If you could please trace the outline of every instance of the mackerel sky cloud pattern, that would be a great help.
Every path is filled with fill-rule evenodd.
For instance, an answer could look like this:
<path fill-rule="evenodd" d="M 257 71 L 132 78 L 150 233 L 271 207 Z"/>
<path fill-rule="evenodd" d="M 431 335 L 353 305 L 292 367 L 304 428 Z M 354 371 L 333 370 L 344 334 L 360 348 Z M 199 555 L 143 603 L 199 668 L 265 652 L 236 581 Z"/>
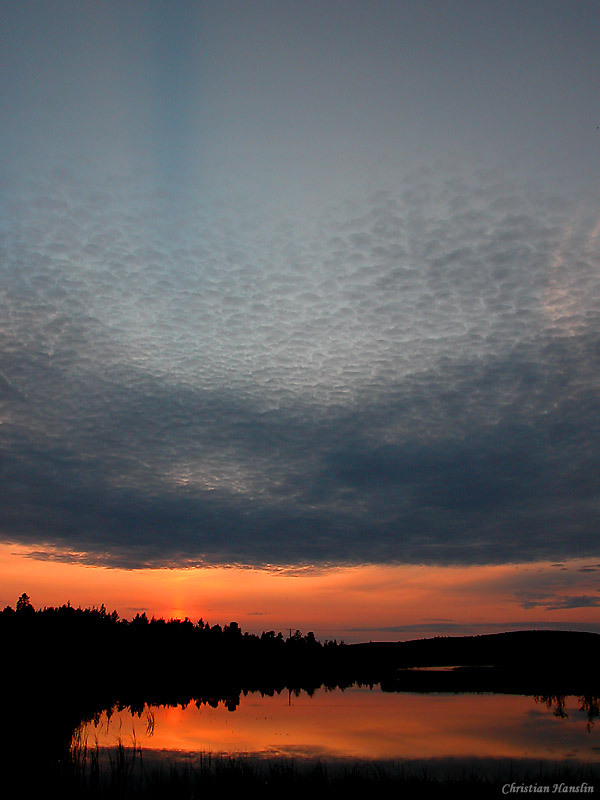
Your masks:
<path fill-rule="evenodd" d="M 319 6 L 236 6 L 230 15 L 215 7 L 91 4 L 100 21 L 95 27 L 68 4 L 54 15 L 72 20 L 70 33 L 55 18 L 45 35 L 42 18 L 29 29 L 17 8 L 2 12 L 27 41 L 1 57 L 10 70 L 2 166 L 3 221 L 0 230 L 0 436 L 2 448 L 1 537 L 35 548 L 38 556 L 136 568 L 144 565 L 398 563 L 480 564 L 598 556 L 600 448 L 600 256 L 599 138 L 583 107 L 594 96 L 593 77 L 583 77 L 573 98 L 570 78 L 588 65 L 594 39 L 575 14 L 560 27 L 534 22 L 533 3 L 518 14 L 484 4 L 456 3 L 448 33 L 446 72 L 426 61 L 449 13 L 441 3 L 433 20 L 410 4 Z M 517 38 L 504 72 L 483 58 L 492 24 L 506 41 L 523 25 L 536 33 L 529 45 Z M 454 104 L 439 104 L 448 71 L 468 77 L 471 93 L 457 86 Z M 534 84 L 551 58 L 566 64 L 562 82 Z M 460 18 L 468 20 L 473 48 L 466 54 L 457 49 Z M 36 51 L 40 82 L 56 101 L 50 108 L 24 55 Z M 548 113 L 555 98 L 570 105 L 548 130 Z M 83 57 L 78 33 L 92 43 L 81 73 L 68 62 Z M 131 52 L 123 44 L 139 21 L 142 28 Z M 413 31 L 417 56 L 407 53 L 406 26 Z M 551 4 L 554 23 L 563 19 L 566 4 Z M 110 68 L 126 77 L 111 94 Z M 487 91 L 505 108 L 501 123 Z M 312 83 L 319 66 L 328 70 L 320 86 Z M 582 2 L 597 27 L 599 10 Z M 534 98 L 535 120 L 527 113 L 527 97 Z M 574 35 L 581 37 L 577 53 L 568 48 Z M 373 14 L 369 35 L 362 25 Z"/>

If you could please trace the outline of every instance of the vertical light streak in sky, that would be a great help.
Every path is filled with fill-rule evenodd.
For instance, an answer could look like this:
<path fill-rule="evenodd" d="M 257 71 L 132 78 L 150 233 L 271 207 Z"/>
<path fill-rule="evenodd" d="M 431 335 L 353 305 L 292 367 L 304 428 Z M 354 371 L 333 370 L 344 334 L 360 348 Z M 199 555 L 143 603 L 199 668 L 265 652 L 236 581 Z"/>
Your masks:
<path fill-rule="evenodd" d="M 368 565 L 342 569 L 292 571 L 222 568 L 117 570 L 58 561 L 37 561 L 13 546 L 0 548 L 0 566 L 4 575 L 0 604 L 14 607 L 18 596 L 26 591 L 35 607 L 61 605 L 69 600 L 74 605 L 105 605 L 110 612 L 114 607 L 122 617 L 130 619 L 143 611 L 150 617 L 203 619 L 213 625 L 236 621 L 249 632 L 299 630 L 313 630 L 318 637 L 353 641 L 409 639 L 432 635 L 494 632 L 509 627 L 566 627 L 599 630 L 597 610 L 600 600 L 593 601 L 600 566 L 579 560 L 556 566 L 547 563 L 477 567 L 391 566 Z"/>

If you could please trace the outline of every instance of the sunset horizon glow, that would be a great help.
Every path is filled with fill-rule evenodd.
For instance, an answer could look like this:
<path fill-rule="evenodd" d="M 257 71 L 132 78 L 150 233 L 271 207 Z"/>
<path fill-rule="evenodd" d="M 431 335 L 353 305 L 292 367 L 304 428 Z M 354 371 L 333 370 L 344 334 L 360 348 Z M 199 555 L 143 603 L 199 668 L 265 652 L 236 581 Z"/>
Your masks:
<path fill-rule="evenodd" d="M 314 632 L 318 640 L 335 639 L 348 642 L 405 640 L 444 635 L 475 635 L 513 630 L 543 628 L 600 631 L 596 606 L 586 607 L 586 603 L 592 603 L 597 565 L 583 559 L 553 564 L 546 562 L 492 566 L 364 565 L 341 567 L 267 570 L 241 566 L 126 570 L 65 562 L 57 555 L 56 560 L 40 560 L 15 546 L 0 546 L 0 564 L 6 577 L 0 591 L 0 607 L 15 606 L 17 597 L 26 591 L 34 608 L 70 604 L 75 607 L 105 606 L 108 611 L 116 610 L 121 618 L 130 619 L 143 612 L 150 618 L 203 620 L 213 626 L 237 622 L 244 631 L 257 634 L 271 629 L 289 636 L 289 631 Z"/>
<path fill-rule="evenodd" d="M 598 118 L 600 3 L 550 0 L 506 4 L 489 0 L 338 2 L 104 0 L 18 1 L 0 7 L 0 277 L 0 603 L 13 606 L 24 591 L 36 608 L 65 603 L 114 607 L 119 614 L 238 623 L 248 632 L 313 630 L 320 639 L 393 640 L 550 626 L 600 632 L 600 134 Z"/>

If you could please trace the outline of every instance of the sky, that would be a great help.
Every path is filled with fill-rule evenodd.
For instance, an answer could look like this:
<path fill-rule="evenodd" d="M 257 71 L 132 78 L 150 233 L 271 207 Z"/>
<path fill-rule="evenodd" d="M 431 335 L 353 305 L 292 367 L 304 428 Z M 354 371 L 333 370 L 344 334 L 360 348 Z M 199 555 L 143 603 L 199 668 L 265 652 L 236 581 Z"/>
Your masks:
<path fill-rule="evenodd" d="M 475 631 L 500 625 L 577 626 L 599 630 L 600 492 L 600 61 L 600 8 L 596 2 L 310 2 L 36 2 L 24 0 L 0 4 L 0 550 L 2 606 L 27 590 L 35 604 L 112 602 L 126 617 L 139 607 L 155 613 L 239 619 L 257 628 L 305 626 L 360 639 Z"/>

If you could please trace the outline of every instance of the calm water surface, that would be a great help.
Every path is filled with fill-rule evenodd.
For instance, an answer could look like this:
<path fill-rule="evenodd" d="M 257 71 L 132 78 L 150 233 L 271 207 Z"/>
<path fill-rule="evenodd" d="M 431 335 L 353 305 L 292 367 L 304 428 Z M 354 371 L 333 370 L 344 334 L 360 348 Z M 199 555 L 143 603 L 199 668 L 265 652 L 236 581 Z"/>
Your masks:
<path fill-rule="evenodd" d="M 556 704 L 548 705 L 531 697 L 493 694 L 435 694 L 383 693 L 377 688 L 352 688 L 344 691 L 317 690 L 313 695 L 284 693 L 270 697 L 254 693 L 242 695 L 236 711 L 229 711 L 224 705 L 146 706 L 140 715 L 114 710 L 83 726 L 80 732 L 83 741 L 103 747 L 139 745 L 145 753 L 150 751 L 184 755 L 203 753 L 275 757 L 280 756 L 388 760 L 463 758 L 525 758 L 600 762 L 600 723 L 591 724 L 577 697 L 566 697 L 562 716 L 556 716 Z"/>

